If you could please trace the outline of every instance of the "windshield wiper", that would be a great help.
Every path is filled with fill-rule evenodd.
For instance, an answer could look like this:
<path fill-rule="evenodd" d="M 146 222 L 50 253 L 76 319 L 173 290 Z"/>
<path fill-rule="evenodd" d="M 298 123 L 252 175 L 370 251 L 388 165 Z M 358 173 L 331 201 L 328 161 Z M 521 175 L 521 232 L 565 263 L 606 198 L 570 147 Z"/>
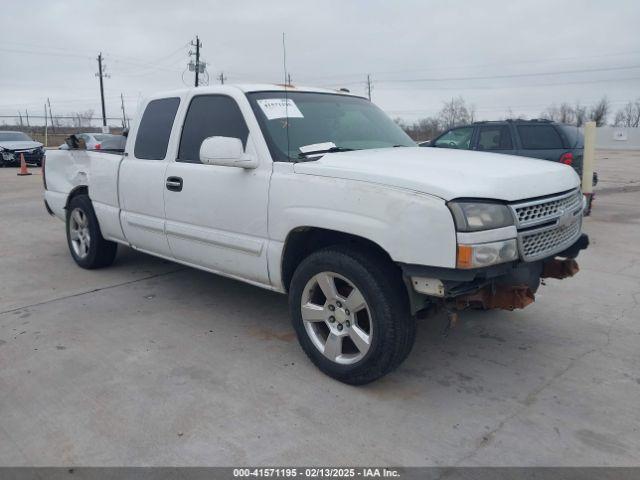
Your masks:
<path fill-rule="evenodd" d="M 298 159 L 305 160 L 309 160 L 309 157 L 318 156 L 328 153 L 346 152 L 350 151 L 354 151 L 355 149 L 348 148 L 335 146 L 325 149 L 316 150 L 312 151 L 302 152 L 298 154 Z"/>

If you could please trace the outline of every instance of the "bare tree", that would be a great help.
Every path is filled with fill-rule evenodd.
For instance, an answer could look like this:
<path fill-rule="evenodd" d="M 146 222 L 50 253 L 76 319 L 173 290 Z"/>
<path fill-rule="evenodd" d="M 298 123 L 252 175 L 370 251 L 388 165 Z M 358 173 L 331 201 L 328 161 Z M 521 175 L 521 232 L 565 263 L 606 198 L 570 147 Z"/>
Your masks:
<path fill-rule="evenodd" d="M 444 103 L 443 107 L 440 111 L 438 115 L 441 125 L 444 129 L 451 128 L 459 125 L 471 123 L 475 115 L 475 111 L 474 107 L 467 107 L 466 103 L 462 96 L 455 98 L 453 98 L 449 101 Z"/>
<path fill-rule="evenodd" d="M 559 112 L 559 108 L 554 104 L 550 105 L 552 106 L 547 107 L 547 109 L 540 114 L 541 118 L 553 121 L 558 121 L 560 114 Z"/>
<path fill-rule="evenodd" d="M 616 112 L 614 122 L 614 126 L 629 127 L 636 127 L 640 126 L 640 98 L 634 102 L 629 102 L 621 109 Z"/>
<path fill-rule="evenodd" d="M 589 120 L 596 122 L 596 126 L 600 127 L 606 124 L 607 117 L 609 112 L 610 106 L 609 101 L 605 95 L 601 100 L 590 109 L 589 114 Z"/>
<path fill-rule="evenodd" d="M 81 112 L 78 112 L 77 115 L 79 119 L 81 124 L 79 126 L 81 127 L 86 126 L 90 126 L 94 114 L 94 110 L 93 109 L 89 109 Z"/>
<path fill-rule="evenodd" d="M 624 110 L 621 109 L 616 112 L 613 123 L 613 126 L 617 127 L 621 127 L 626 126 L 625 123 L 625 115 Z"/>
<path fill-rule="evenodd" d="M 411 138 L 419 142 L 433 139 L 439 135 L 442 131 L 440 123 L 438 119 L 433 117 L 426 117 L 417 121 L 412 124 L 408 124 L 399 118 L 393 119 Z"/>
<path fill-rule="evenodd" d="M 587 115 L 586 107 L 583 106 L 578 102 L 577 101 L 574 107 L 575 124 L 578 128 L 584 125 Z"/>
<path fill-rule="evenodd" d="M 574 110 L 572 106 L 565 102 L 563 102 L 560 106 L 558 110 L 559 117 L 558 120 L 560 123 L 567 124 L 574 124 L 576 115 Z"/>
<path fill-rule="evenodd" d="M 504 121 L 505 120 L 509 120 L 514 119 L 514 113 L 512 108 L 510 107 L 508 107 L 505 113 Z"/>

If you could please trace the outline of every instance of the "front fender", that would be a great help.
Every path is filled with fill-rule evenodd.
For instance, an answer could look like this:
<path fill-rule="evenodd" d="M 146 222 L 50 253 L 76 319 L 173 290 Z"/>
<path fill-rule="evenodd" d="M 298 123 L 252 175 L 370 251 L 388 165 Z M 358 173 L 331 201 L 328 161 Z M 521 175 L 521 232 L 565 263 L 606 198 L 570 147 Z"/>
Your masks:
<path fill-rule="evenodd" d="M 454 268 L 456 260 L 456 239 L 453 219 L 444 201 L 440 198 L 417 192 L 360 181 L 274 171 L 272 179 L 269 214 L 269 237 L 282 245 L 290 231 L 302 226 L 323 228 L 364 237 L 379 245 L 397 262 L 448 268 Z"/>

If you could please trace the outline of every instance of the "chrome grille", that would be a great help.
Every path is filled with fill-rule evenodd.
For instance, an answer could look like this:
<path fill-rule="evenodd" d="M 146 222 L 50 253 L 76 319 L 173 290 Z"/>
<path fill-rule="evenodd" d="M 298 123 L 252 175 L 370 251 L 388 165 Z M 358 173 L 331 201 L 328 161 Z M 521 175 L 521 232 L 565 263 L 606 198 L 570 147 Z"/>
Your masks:
<path fill-rule="evenodd" d="M 557 253 L 558 246 L 562 246 L 561 250 L 565 245 L 569 246 L 569 241 L 574 239 L 580 232 L 581 222 L 579 218 L 571 224 L 567 226 L 553 227 L 553 228 L 535 233 L 521 235 L 521 249 L 523 257 L 528 260 L 542 258 L 548 256 L 552 252 Z"/>
<path fill-rule="evenodd" d="M 582 206 L 582 195 L 579 190 L 570 192 L 562 196 L 549 200 L 536 201 L 518 205 L 514 208 L 519 228 L 534 224 L 537 224 L 555 217 L 559 215 L 564 211 L 571 210 Z"/>
<path fill-rule="evenodd" d="M 580 236 L 582 219 L 582 194 L 578 189 L 567 193 L 549 198 L 541 199 L 518 203 L 510 206 L 516 219 L 516 225 L 518 229 L 518 243 L 521 257 L 526 261 L 533 261 L 548 257 L 560 252 L 571 245 Z"/>

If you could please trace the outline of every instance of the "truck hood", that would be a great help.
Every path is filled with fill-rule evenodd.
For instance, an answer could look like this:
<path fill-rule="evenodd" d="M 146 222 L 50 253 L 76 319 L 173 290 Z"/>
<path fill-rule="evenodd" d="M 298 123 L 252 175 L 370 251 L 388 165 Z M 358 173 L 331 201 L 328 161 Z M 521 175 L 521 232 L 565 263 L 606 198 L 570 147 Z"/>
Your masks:
<path fill-rule="evenodd" d="M 482 198 L 513 201 L 553 194 L 579 187 L 580 178 L 570 166 L 554 162 L 501 154 L 447 149 L 416 147 L 398 147 L 326 154 L 318 160 L 296 163 L 293 169 L 296 173 L 362 181 L 412 190 L 436 196 L 448 201 L 457 198 Z"/>
<path fill-rule="evenodd" d="M 11 150 L 27 150 L 37 148 L 42 146 L 42 144 L 38 142 L 32 141 L 0 141 L 0 148 Z"/>

